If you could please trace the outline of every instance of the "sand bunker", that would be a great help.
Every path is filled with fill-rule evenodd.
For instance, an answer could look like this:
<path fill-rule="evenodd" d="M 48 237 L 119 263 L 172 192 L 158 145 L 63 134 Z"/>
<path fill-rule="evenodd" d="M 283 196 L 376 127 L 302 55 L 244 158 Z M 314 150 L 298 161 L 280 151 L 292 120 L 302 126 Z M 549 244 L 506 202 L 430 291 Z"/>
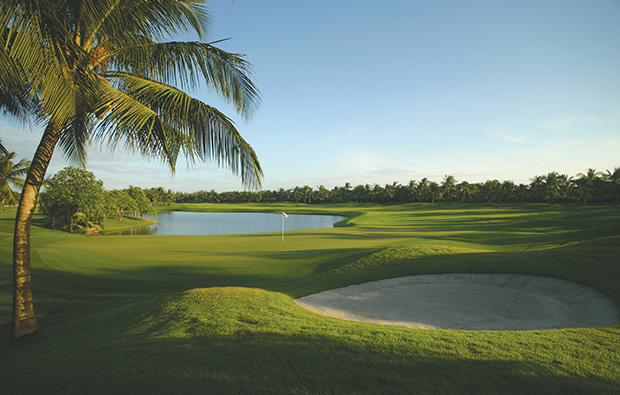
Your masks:
<path fill-rule="evenodd" d="M 507 274 L 440 274 L 411 276 L 378 281 L 331 290 L 294 300 L 299 306 L 321 314 L 350 320 L 418 328 L 457 330 L 537 330 L 600 326 L 612 324 L 619 319 L 619 313 L 614 304 L 606 297 L 594 289 L 572 282 L 547 277 Z"/>

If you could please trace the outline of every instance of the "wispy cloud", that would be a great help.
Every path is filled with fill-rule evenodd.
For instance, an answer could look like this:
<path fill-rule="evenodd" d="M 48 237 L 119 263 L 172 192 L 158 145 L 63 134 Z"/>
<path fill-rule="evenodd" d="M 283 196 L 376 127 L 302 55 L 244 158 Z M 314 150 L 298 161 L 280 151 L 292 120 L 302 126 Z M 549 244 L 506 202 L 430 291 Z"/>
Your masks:
<path fill-rule="evenodd" d="M 607 116 L 593 116 L 584 115 L 580 116 L 573 116 L 560 119 L 532 123 L 534 126 L 538 128 L 555 131 L 561 131 L 580 128 L 582 129 L 586 128 L 589 129 L 594 128 L 603 130 L 616 129 L 620 126 L 620 116 L 615 115 Z"/>
<path fill-rule="evenodd" d="M 568 119 L 563 119 L 552 121 L 543 122 L 535 123 L 535 126 L 539 128 L 556 131 L 569 129 L 575 125 L 576 121 L 574 118 L 566 118 Z"/>
<path fill-rule="evenodd" d="M 520 144 L 524 143 L 524 140 L 520 137 L 509 135 L 504 134 L 492 131 L 485 133 L 489 136 L 497 138 L 507 142 Z"/>

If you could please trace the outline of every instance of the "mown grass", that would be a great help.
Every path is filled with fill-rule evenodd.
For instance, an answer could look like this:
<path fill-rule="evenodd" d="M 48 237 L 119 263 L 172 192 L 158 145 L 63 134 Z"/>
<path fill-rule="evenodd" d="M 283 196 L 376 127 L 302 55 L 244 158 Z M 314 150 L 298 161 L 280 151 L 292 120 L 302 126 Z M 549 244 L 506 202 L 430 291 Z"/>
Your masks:
<path fill-rule="evenodd" d="M 156 223 L 157 221 L 149 219 L 130 216 L 126 216 L 120 219 L 114 218 L 107 218 L 101 226 L 104 234 L 111 232 L 116 232 L 129 229 L 133 229 L 139 227 L 151 225 Z"/>
<path fill-rule="evenodd" d="M 328 289 L 378 279 L 421 273 L 471 272 L 505 272 L 547 275 L 576 281 L 597 288 L 620 307 L 620 211 L 609 207 L 546 206 L 410 205 L 384 206 L 351 204 L 316 206 L 271 204 L 215 205 L 172 205 L 173 209 L 351 214 L 350 227 L 289 232 L 283 244 L 278 234 L 207 236 L 123 236 L 83 237 L 33 227 L 33 285 L 41 332 L 29 338 L 0 345 L 0 378 L 2 393 L 398 393 L 618 393 L 620 389 L 620 325 L 547 331 L 485 332 L 421 330 L 346 321 L 314 314 L 294 305 L 292 298 Z M 0 213 L 0 332 L 7 335 L 10 312 L 10 253 L 12 226 L 11 213 Z"/>

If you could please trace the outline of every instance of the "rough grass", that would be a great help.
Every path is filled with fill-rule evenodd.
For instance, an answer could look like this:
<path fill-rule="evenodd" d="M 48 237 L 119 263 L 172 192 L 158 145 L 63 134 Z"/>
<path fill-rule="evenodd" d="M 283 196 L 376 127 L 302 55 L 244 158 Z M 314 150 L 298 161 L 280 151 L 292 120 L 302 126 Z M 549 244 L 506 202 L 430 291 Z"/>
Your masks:
<path fill-rule="evenodd" d="M 620 211 L 611 208 L 566 206 L 549 209 L 539 205 L 490 207 L 456 204 L 438 207 L 429 205 L 381 206 L 348 204 L 298 208 L 297 212 L 362 213 L 350 221 L 354 226 L 331 229 L 291 232 L 284 244 L 277 234 L 234 236 L 132 236 L 82 237 L 33 227 L 33 282 L 41 332 L 27 339 L 0 345 L 0 379 L 3 393 L 294 393 L 616 393 L 620 392 L 620 325 L 548 331 L 483 332 L 424 330 L 359 323 L 314 314 L 295 305 L 291 298 L 345 285 L 409 274 L 459 272 L 506 272 L 548 275 L 580 282 L 600 290 L 620 307 Z M 10 213 L 0 213 L 0 331 L 8 335 L 10 304 L 10 253 L 12 222 Z M 239 209 L 296 212 L 292 205 L 241 205 Z M 209 204 L 198 208 L 213 211 Z"/>

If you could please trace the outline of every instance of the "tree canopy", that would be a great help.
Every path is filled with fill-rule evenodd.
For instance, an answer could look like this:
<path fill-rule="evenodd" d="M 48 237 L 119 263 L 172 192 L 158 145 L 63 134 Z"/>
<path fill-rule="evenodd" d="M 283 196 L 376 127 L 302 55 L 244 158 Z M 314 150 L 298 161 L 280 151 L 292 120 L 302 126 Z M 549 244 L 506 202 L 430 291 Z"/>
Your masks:
<path fill-rule="evenodd" d="M 74 167 L 68 167 L 58 172 L 52 177 L 47 179 L 44 186 L 45 190 L 40 195 L 41 210 L 46 214 L 51 228 L 55 229 L 66 230 L 72 233 L 77 230 L 100 225 L 106 216 L 106 209 L 105 192 L 102 181 L 96 179 L 94 173 Z"/>

